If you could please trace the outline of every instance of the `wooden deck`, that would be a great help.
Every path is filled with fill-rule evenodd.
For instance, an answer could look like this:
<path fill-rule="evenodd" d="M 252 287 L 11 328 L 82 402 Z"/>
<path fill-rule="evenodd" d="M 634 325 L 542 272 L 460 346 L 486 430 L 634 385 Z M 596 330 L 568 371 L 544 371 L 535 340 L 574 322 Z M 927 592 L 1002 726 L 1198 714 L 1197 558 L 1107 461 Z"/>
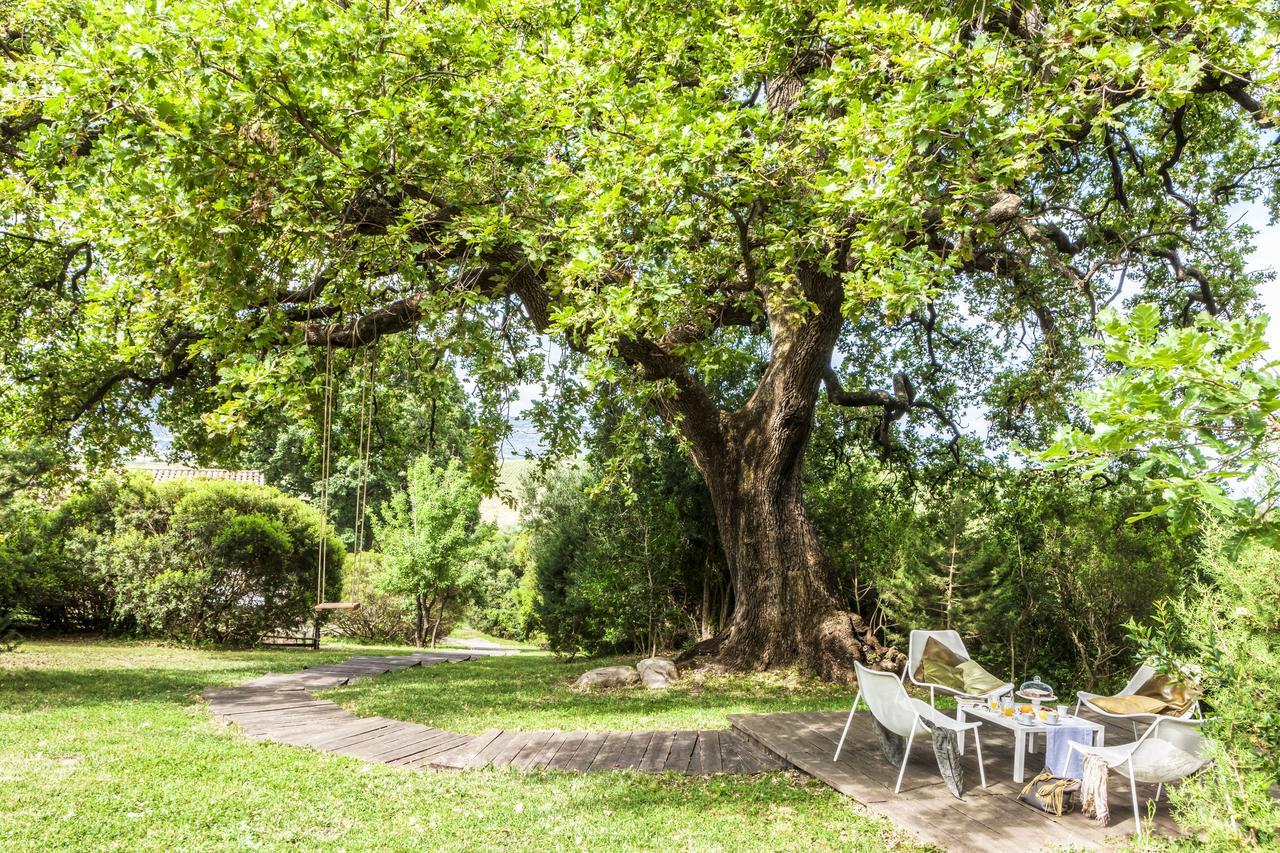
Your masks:
<path fill-rule="evenodd" d="M 1016 801 L 1021 786 L 1011 782 L 1013 761 L 1012 735 L 999 728 L 984 726 L 981 733 L 988 787 L 982 789 L 972 745 L 963 758 L 967 789 L 963 799 L 955 799 L 942 784 L 931 748 L 926 744 L 912 749 L 900 794 L 894 795 L 898 767 L 889 765 L 880 752 L 865 708 L 855 716 L 839 762 L 832 760 L 846 717 L 846 713 L 788 713 L 765 715 L 730 715 L 730 722 L 736 732 L 865 806 L 871 812 L 916 835 L 921 841 L 956 851 L 1110 849 L 1135 831 L 1127 780 L 1112 773 L 1109 801 L 1111 825 L 1101 828 L 1078 811 L 1058 818 Z M 1178 827 L 1169 816 L 1167 800 L 1162 800 L 1148 829 L 1164 835 L 1179 835 Z M 1131 730 L 1108 726 L 1107 743 L 1122 743 L 1132 740 Z M 1027 757 L 1029 779 L 1043 767 L 1043 742 L 1039 753 Z M 1138 785 L 1139 800 L 1154 796 L 1156 786 Z"/>
<path fill-rule="evenodd" d="M 458 770 L 511 767 L 521 771 L 554 770 L 581 772 L 628 770 L 651 773 L 674 772 L 698 777 L 720 773 L 750 774 L 783 769 L 784 761 L 731 731 L 587 732 L 539 731 L 531 732 L 487 731 L 479 735 L 464 735 L 412 723 L 376 717 L 359 718 L 331 701 L 315 699 L 309 692 L 408 667 L 465 661 L 501 650 L 436 651 L 399 657 L 363 656 L 294 673 L 269 675 L 236 687 L 210 688 L 202 694 L 216 717 L 235 725 L 252 737 L 350 756 L 367 761 L 414 769 Z"/>

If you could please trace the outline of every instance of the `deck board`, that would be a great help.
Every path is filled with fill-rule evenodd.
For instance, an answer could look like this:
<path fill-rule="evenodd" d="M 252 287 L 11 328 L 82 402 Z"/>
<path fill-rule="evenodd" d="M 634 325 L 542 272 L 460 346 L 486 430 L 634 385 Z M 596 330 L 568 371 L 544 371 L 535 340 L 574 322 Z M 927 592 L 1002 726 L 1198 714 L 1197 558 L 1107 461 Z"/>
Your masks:
<path fill-rule="evenodd" d="M 722 758 L 720 742 L 721 731 L 704 731 L 699 733 L 698 744 L 698 749 L 703 775 L 713 775 L 722 772 Z"/>
<path fill-rule="evenodd" d="M 494 768 L 502 768 L 508 766 L 536 733 L 518 732 L 507 732 L 502 738 L 499 746 L 490 753 L 490 762 Z"/>
<path fill-rule="evenodd" d="M 555 752 L 540 768 L 536 763 L 534 769 L 563 770 L 568 770 L 577 751 L 587 736 L 588 732 L 567 732 L 559 743 Z"/>
<path fill-rule="evenodd" d="M 694 731 L 677 731 L 675 735 L 666 763 L 662 769 L 666 771 L 681 773 L 692 772 L 689 770 L 696 743 L 698 733 Z"/>
<path fill-rule="evenodd" d="M 511 761 L 509 765 L 518 770 L 527 770 L 534 762 L 545 747 L 557 733 L 549 731 L 538 731 L 530 733 L 525 743 Z"/>
<path fill-rule="evenodd" d="M 603 745 L 608 733 L 598 732 L 589 732 L 583 739 L 571 758 L 561 768 L 573 772 L 586 772 L 591 766 Z"/>
<path fill-rule="evenodd" d="M 607 732 L 598 753 L 588 769 L 595 771 L 614 769 L 620 755 L 629 738 L 629 732 Z"/>
<path fill-rule="evenodd" d="M 614 765 L 614 769 L 622 769 L 633 770 L 638 769 L 646 750 L 655 733 L 649 731 L 631 732 L 626 742 L 623 746 Z"/>
<path fill-rule="evenodd" d="M 677 732 L 673 732 L 655 732 L 646 749 L 638 768 L 641 772 L 652 773 L 660 772 L 664 770 Z"/>

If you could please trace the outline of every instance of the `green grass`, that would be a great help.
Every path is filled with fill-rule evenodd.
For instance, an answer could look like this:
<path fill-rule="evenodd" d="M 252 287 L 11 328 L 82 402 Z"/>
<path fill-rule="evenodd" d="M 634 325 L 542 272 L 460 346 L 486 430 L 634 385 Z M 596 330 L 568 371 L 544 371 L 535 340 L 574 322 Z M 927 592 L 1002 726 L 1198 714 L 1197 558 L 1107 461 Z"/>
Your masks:
<path fill-rule="evenodd" d="M 727 677 L 687 675 L 672 689 L 651 690 L 641 687 L 586 694 L 568 689 L 579 674 L 596 666 L 635 662 L 635 656 L 566 663 L 545 652 L 525 651 L 516 656 L 488 658 L 466 664 L 409 669 L 327 692 L 323 695 L 362 715 L 379 715 L 472 734 L 490 728 L 517 730 L 559 729 L 578 730 L 704 729 L 728 727 L 727 714 L 755 712 L 846 710 L 853 699 L 850 690 L 793 674 L 767 673 Z"/>
<path fill-rule="evenodd" d="M 453 645 L 452 641 L 462 641 L 481 640 L 509 648 L 535 652 L 539 647 L 534 644 L 492 636 L 465 625 L 458 625 L 451 630 L 443 645 Z"/>
<path fill-rule="evenodd" d="M 279 744 L 251 741 L 215 720 L 196 697 L 204 685 L 236 683 L 269 672 L 370 652 L 370 647 L 328 648 L 323 651 L 196 651 L 116 642 L 30 642 L 0 660 L 0 849 L 378 849 L 521 850 L 526 849 L 661 850 L 885 850 L 899 842 L 891 830 L 824 786 L 788 774 L 703 779 L 623 773 L 589 774 L 490 772 L 443 773 L 406 771 Z M 446 679 L 461 679 L 472 666 L 492 676 L 515 663 L 488 661 L 434 667 Z M 375 696 L 379 682 L 402 689 L 401 677 L 385 676 L 369 681 L 365 699 Z M 522 662 L 545 673 L 552 662 L 532 655 Z"/>

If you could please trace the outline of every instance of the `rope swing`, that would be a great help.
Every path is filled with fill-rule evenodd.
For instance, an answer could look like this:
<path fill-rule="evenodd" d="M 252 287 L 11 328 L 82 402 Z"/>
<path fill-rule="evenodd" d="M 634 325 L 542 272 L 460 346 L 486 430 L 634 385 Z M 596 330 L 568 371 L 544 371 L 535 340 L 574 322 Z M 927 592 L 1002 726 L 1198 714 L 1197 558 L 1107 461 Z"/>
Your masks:
<path fill-rule="evenodd" d="M 325 612 L 338 611 L 353 611 L 361 607 L 358 602 L 326 602 L 327 570 L 327 545 L 329 529 L 329 479 L 331 474 L 333 417 L 334 407 L 333 349 L 331 343 L 326 349 L 321 432 L 321 483 L 320 506 L 323 522 L 318 548 L 315 613 L 316 617 L 312 642 L 314 648 L 318 648 L 320 631 L 320 615 Z M 360 555 L 365 528 L 368 476 L 373 431 L 372 404 L 375 361 L 365 349 L 364 354 L 365 379 L 360 390 L 358 457 L 360 465 L 356 493 L 355 554 Z"/>

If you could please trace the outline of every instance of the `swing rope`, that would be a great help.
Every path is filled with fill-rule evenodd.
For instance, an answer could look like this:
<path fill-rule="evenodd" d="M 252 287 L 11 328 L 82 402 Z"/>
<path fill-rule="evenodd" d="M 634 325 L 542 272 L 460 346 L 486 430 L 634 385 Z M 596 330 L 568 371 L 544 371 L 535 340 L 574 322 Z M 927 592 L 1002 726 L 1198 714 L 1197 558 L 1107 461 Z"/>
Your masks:
<path fill-rule="evenodd" d="M 368 504 L 368 489 L 372 443 L 376 408 L 376 377 L 377 353 L 376 344 L 371 349 L 365 351 L 365 380 L 361 388 L 358 453 L 361 467 L 357 482 L 355 532 L 354 552 L 358 556 L 362 553 L 367 531 L 366 517 Z"/>
<path fill-rule="evenodd" d="M 316 602 L 318 606 L 325 604 L 325 592 L 327 576 L 327 543 L 329 528 L 329 479 L 330 475 L 333 402 L 333 389 L 332 374 L 333 354 L 332 345 L 326 345 L 326 351 L 322 414 L 321 483 L 321 505 L 322 529 L 318 547 L 317 582 Z"/>
<path fill-rule="evenodd" d="M 317 616 L 314 635 L 316 648 L 319 640 L 319 612 L 329 610 L 354 610 L 359 608 L 359 602 L 326 602 L 328 533 L 330 528 L 329 511 L 330 502 L 329 481 L 332 471 L 335 385 L 333 375 L 334 355 L 332 345 L 327 345 L 326 350 L 322 413 L 320 506 L 322 518 L 322 532 L 318 548 L 316 600 L 315 609 Z M 358 421 L 358 437 L 357 456 L 360 466 L 356 487 L 356 509 L 354 553 L 358 557 L 363 549 L 373 431 L 376 355 L 365 349 L 362 373 L 367 376 L 361 387 Z M 352 589 L 359 592 L 358 578 Z"/>

